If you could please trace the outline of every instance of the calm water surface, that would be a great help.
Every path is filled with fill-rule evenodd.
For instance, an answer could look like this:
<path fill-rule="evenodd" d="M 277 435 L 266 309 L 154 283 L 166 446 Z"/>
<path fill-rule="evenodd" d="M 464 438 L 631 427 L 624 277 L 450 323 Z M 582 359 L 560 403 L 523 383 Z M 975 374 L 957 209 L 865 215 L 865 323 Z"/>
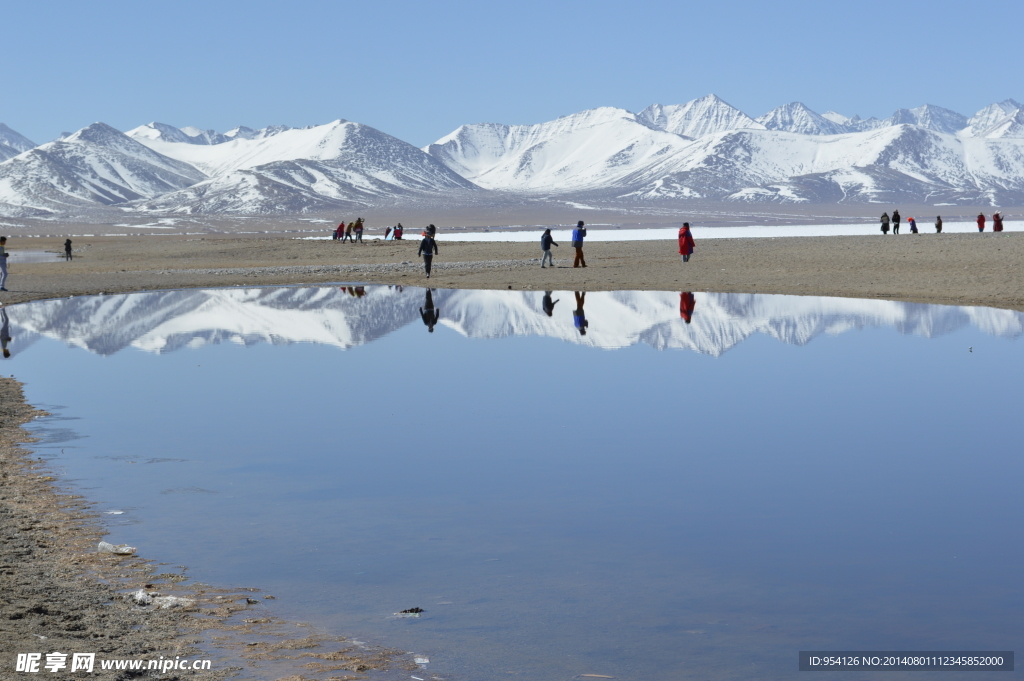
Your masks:
<path fill-rule="evenodd" d="M 581 336 L 575 292 L 553 292 L 551 317 L 544 311 L 544 292 L 433 291 L 434 331 L 424 289 L 378 287 L 183 291 L 45 301 L 7 308 L 13 356 L 0 367 L 25 382 L 27 399 L 58 414 L 34 425 L 55 442 L 40 448 L 68 481 L 105 509 L 126 511 L 110 522 L 110 541 L 135 545 L 146 558 L 189 566 L 192 578 L 209 583 L 258 587 L 276 596 L 272 612 L 430 657 L 426 678 L 563 680 L 590 673 L 637 680 L 795 678 L 799 649 L 876 650 L 1015 649 L 1024 638 L 1022 445 L 1023 314 L 1008 311 L 841 299 L 695 293 L 659 292 L 588 293 Z M 427 610 L 417 621 L 389 617 L 414 605 Z"/>

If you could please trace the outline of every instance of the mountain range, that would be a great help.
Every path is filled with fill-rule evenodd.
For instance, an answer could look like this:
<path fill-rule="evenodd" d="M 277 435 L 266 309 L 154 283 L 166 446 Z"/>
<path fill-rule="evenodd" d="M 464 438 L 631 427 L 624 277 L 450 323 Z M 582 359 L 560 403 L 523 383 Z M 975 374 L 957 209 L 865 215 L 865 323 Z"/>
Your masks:
<path fill-rule="evenodd" d="M 488 339 L 522 336 L 545 337 L 598 348 L 615 349 L 642 343 L 659 350 L 682 349 L 718 356 L 755 334 L 763 334 L 789 344 L 802 345 L 825 333 L 832 335 L 865 328 L 892 327 L 900 333 L 937 337 L 969 326 L 996 336 L 1015 338 L 1024 335 L 1024 313 L 983 307 L 958 307 L 875 300 L 753 294 L 697 293 L 690 324 L 680 317 L 680 293 L 640 291 L 592 292 L 586 297 L 585 312 L 590 324 L 585 336 L 574 327 L 572 292 L 554 292 L 554 315 L 546 315 L 540 292 L 480 290 L 435 290 L 431 300 L 440 312 L 440 323 L 466 337 Z M 410 324 L 425 332 L 419 312 L 425 301 L 425 289 L 367 286 L 363 296 L 354 296 L 345 287 L 185 290 L 80 297 L 32 302 L 6 308 L 13 330 L 11 348 L 18 353 L 42 336 L 108 356 L 129 347 L 161 353 L 213 343 L 268 344 L 315 343 L 350 349 L 382 338 Z"/>
<path fill-rule="evenodd" d="M 1011 98 L 988 106 L 969 117 L 934 105 L 898 110 L 888 119 L 850 117 L 831 111 L 820 115 L 797 101 L 753 119 L 713 94 L 681 105 L 652 105 L 638 113 L 610 107 L 588 110 L 536 125 L 465 124 L 422 150 L 369 126 L 344 120 L 303 128 L 273 126 L 259 130 L 239 126 L 225 133 L 153 122 L 123 133 L 100 122 L 39 146 L 0 123 L 0 216 L 69 215 L 100 208 L 147 213 L 280 215 L 329 212 L 404 200 L 441 198 L 450 205 L 461 201 L 581 197 L 591 201 L 644 202 L 707 199 L 721 201 L 799 203 L 899 203 L 1024 205 L 1024 108 Z"/>

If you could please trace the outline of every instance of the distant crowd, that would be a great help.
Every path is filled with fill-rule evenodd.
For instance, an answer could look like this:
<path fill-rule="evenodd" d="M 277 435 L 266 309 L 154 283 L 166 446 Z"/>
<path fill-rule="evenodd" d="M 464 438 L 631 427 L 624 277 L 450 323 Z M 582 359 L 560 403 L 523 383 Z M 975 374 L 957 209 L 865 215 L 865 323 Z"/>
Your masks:
<path fill-rule="evenodd" d="M 898 235 L 900 229 L 901 217 L 898 210 L 894 210 L 891 217 L 884 211 L 881 217 L 881 231 L 883 235 L 887 235 L 891 229 L 893 235 Z M 992 232 L 1003 232 L 1003 219 L 999 212 L 995 212 L 992 216 Z M 986 225 L 986 217 L 983 213 L 979 213 L 976 220 L 979 232 L 984 232 Z M 911 233 L 918 234 L 919 232 L 915 218 L 911 217 L 907 221 Z M 936 233 L 942 233 L 943 222 L 941 216 L 937 216 L 934 225 Z"/>

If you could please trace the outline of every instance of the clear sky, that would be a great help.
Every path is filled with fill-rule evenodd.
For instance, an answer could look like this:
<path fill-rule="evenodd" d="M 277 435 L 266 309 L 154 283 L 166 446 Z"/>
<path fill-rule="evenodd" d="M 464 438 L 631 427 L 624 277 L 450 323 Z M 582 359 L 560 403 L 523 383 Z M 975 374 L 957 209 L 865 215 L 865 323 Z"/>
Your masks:
<path fill-rule="evenodd" d="M 61 3 L 45 1 L 6 3 L 0 47 L 0 120 L 40 144 L 99 120 L 123 130 L 152 121 L 224 131 L 236 126 L 311 125 L 342 118 L 368 124 L 420 147 L 468 122 L 536 123 L 597 106 L 615 106 L 637 111 L 652 103 L 673 104 L 714 93 L 754 117 L 787 102 L 801 101 L 817 111 L 886 118 L 896 109 L 932 103 L 967 114 L 1008 97 L 1022 102 L 1021 59 L 1013 28 L 1024 20 L 1022 0 L 975 0 L 968 4 L 929 0 L 790 1 L 782 3 L 736 0 L 619 2 L 547 0 L 426 2 L 409 0 L 309 1 L 120 2 Z"/>

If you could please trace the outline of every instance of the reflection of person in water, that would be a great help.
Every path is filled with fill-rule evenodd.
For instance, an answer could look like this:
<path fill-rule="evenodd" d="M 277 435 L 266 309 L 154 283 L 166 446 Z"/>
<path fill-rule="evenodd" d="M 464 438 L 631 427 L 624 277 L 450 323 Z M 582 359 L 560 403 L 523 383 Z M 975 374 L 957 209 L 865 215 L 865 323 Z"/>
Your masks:
<path fill-rule="evenodd" d="M 2 354 L 4 358 L 9 358 L 11 354 L 8 348 L 8 344 L 12 339 L 10 335 L 9 324 L 9 318 L 5 308 L 0 306 L 0 347 L 2 347 Z"/>
<path fill-rule="evenodd" d="M 575 292 L 576 303 L 577 307 L 573 314 L 574 325 L 579 331 L 581 335 L 586 335 L 589 323 L 585 316 L 584 307 L 586 292 L 579 292 Z"/>
<path fill-rule="evenodd" d="M 695 306 L 695 295 L 691 292 L 680 292 L 680 315 L 686 324 L 690 324 Z"/>
<path fill-rule="evenodd" d="M 432 297 L 432 289 L 426 289 L 425 306 L 420 308 L 421 317 L 424 323 L 428 327 L 428 331 L 432 333 L 439 319 L 440 314 L 439 309 L 435 309 Z"/>
<path fill-rule="evenodd" d="M 552 301 L 552 296 L 551 298 L 552 291 L 546 291 L 542 301 L 542 306 L 545 313 L 550 317 L 552 317 L 555 304 L 560 300 L 556 300 Z"/>

